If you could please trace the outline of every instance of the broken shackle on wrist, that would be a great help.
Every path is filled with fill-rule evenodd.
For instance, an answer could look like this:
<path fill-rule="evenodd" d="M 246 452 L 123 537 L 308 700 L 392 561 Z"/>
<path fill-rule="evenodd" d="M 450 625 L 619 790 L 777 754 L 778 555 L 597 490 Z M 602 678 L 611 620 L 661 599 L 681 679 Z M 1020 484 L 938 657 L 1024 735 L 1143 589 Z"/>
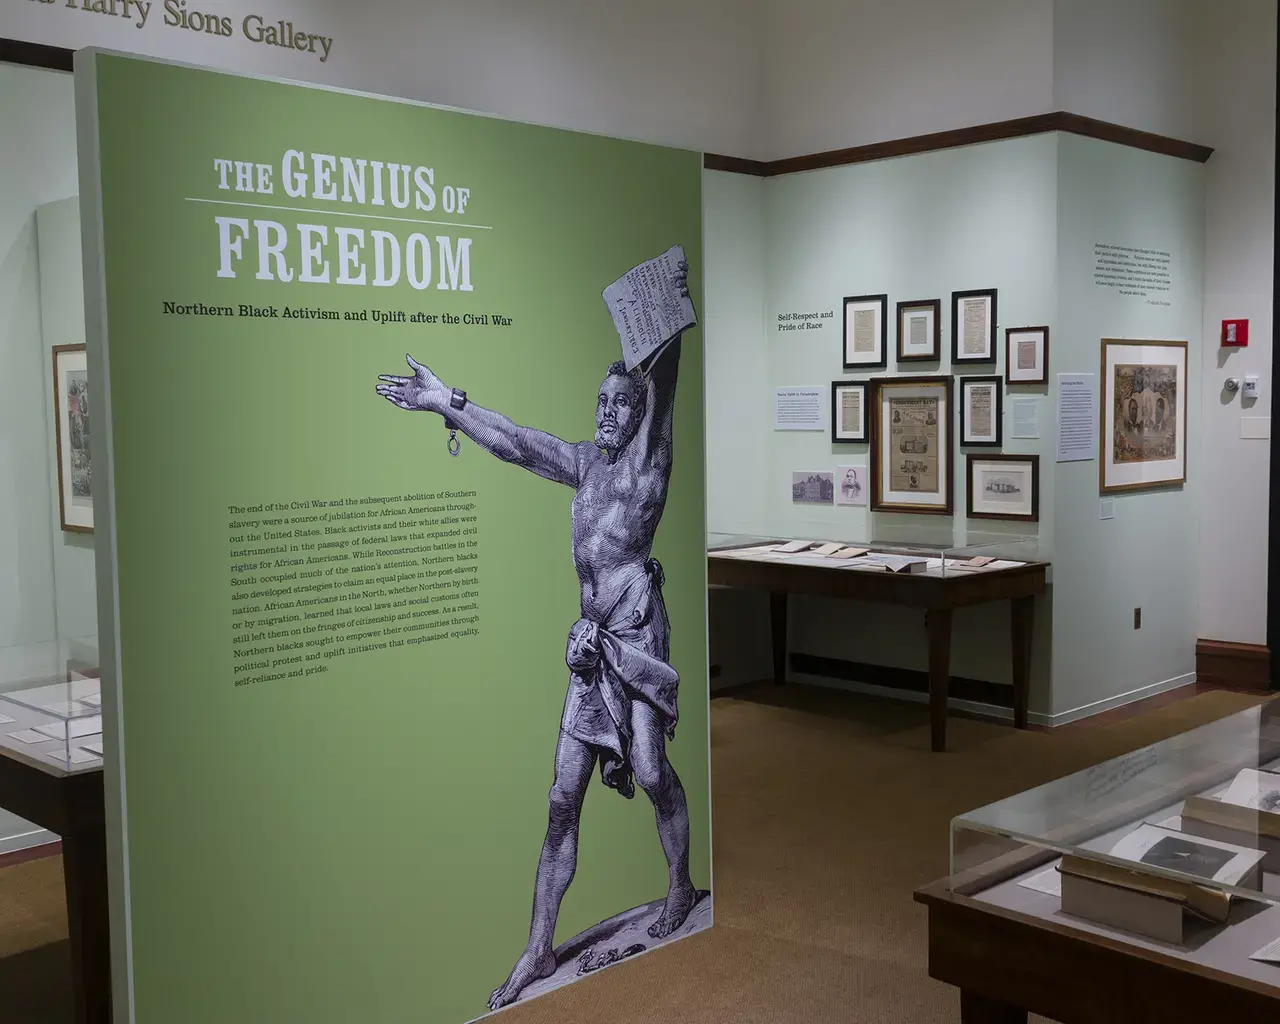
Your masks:
<path fill-rule="evenodd" d="M 460 454 L 461 445 L 457 426 L 450 418 L 445 417 L 445 426 L 449 431 L 447 446 L 450 455 L 457 458 Z M 450 408 L 459 411 L 465 408 L 467 400 L 466 392 L 455 388 L 451 390 L 450 401 Z"/>

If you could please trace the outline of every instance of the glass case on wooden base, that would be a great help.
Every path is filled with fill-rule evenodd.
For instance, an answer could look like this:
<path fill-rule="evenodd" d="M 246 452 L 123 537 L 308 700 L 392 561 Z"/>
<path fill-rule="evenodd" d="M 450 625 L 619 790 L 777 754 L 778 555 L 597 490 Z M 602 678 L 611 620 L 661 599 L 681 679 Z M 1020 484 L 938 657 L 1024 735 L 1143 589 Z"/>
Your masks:
<path fill-rule="evenodd" d="M 102 768 L 103 759 L 102 695 L 98 671 L 96 642 L 91 638 L 6 649 L 0 653 L 0 755 L 10 756 L 56 772 L 77 773 Z"/>

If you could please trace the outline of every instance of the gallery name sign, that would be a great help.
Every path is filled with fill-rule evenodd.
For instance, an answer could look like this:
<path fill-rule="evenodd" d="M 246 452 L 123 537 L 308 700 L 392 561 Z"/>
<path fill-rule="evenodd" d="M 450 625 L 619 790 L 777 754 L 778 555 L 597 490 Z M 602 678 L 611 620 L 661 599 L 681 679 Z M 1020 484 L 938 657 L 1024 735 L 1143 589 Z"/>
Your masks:
<path fill-rule="evenodd" d="M 156 0 L 28 0 L 34 3 L 125 20 L 140 30 L 156 25 L 229 39 L 236 35 L 236 27 L 231 16 L 203 12 L 189 7 L 186 0 L 162 0 L 160 11 L 154 11 Z M 239 20 L 239 33 L 251 43 L 277 47 L 295 52 L 317 56 L 325 64 L 331 53 L 335 38 L 297 29 L 293 22 L 285 20 L 271 21 L 259 14 L 248 14 Z"/>
<path fill-rule="evenodd" d="M 218 158 L 212 161 L 214 192 L 234 193 L 232 198 L 187 198 L 193 203 L 263 210 L 262 217 L 215 214 L 219 253 L 218 278 L 235 279 L 243 272 L 265 282 L 393 287 L 404 280 L 417 292 L 433 286 L 440 290 L 471 292 L 471 237 L 452 237 L 425 226 L 491 230 L 489 226 L 462 223 L 471 199 L 471 188 L 438 182 L 434 167 L 289 150 L 277 164 Z M 275 212 L 292 208 L 256 198 L 276 196 L 277 184 L 286 197 L 329 206 L 296 210 L 311 220 L 317 216 L 380 222 L 383 227 L 368 229 L 351 223 L 332 225 L 302 222 L 287 228 Z M 424 219 L 421 215 L 434 213 L 459 219 Z"/>

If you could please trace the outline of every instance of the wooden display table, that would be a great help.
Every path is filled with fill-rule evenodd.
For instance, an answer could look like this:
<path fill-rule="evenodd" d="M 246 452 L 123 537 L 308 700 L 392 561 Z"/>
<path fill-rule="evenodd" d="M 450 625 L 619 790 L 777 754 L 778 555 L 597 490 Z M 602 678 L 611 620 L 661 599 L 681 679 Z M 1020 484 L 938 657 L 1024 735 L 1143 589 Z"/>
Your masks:
<path fill-rule="evenodd" d="M 1012 671 L 1014 723 L 1017 728 L 1026 728 L 1034 597 L 1045 590 L 1047 562 L 1023 562 L 1014 567 L 977 572 L 904 574 L 802 564 L 726 556 L 723 550 L 708 552 L 708 583 L 715 585 L 769 592 L 774 682 L 785 683 L 787 660 L 787 601 L 790 594 L 896 604 L 925 610 L 929 642 L 929 695 L 932 750 L 945 751 L 952 620 L 955 608 L 1006 600 L 1011 602 Z"/>
<path fill-rule="evenodd" d="M 1280 987 L 1192 959 L 1072 926 L 1064 922 L 1022 913 L 954 891 L 946 879 L 917 891 L 914 899 L 928 908 L 929 975 L 933 978 L 960 988 L 963 1024 L 1026 1024 L 1029 1011 L 1065 1024 L 1185 1024 L 1228 1022 L 1232 1024 L 1272 1024 L 1280 1019 Z M 1256 946 L 1246 942 L 1242 948 L 1246 956 Z"/>
<path fill-rule="evenodd" d="M 0 807 L 61 836 L 71 956 L 75 1024 L 107 1024 L 111 1021 L 110 940 L 103 778 L 102 767 L 80 772 L 64 772 L 33 757 L 27 758 L 0 742 Z"/>

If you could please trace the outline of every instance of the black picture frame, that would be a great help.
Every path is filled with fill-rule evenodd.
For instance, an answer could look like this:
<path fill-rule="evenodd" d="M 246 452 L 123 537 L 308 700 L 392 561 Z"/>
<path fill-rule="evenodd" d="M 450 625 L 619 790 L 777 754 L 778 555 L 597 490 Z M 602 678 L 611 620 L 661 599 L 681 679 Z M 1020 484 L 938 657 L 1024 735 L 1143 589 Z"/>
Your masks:
<path fill-rule="evenodd" d="M 870 411 L 868 407 L 868 381 L 840 380 L 831 382 L 831 440 L 833 444 L 851 444 L 868 443 L 870 438 Z M 843 434 L 839 427 L 840 392 L 848 390 L 861 390 L 862 429 L 859 436 L 850 436 Z"/>
<path fill-rule="evenodd" d="M 968 453 L 966 457 L 966 518 L 1026 522 L 1038 522 L 1040 490 L 1039 473 L 1039 455 L 1033 454 Z M 984 512 L 975 512 L 974 499 L 974 469 L 978 463 L 1003 462 L 1028 465 L 1030 469 L 1031 485 L 1031 509 L 1030 514 Z"/>
<path fill-rule="evenodd" d="M 953 291 L 951 298 L 951 325 L 952 363 L 959 365 L 969 365 L 981 363 L 994 363 L 998 361 L 997 339 L 998 329 L 998 288 Z M 985 297 L 990 299 L 990 313 L 988 329 L 987 351 L 980 356 L 966 356 L 961 351 L 962 327 L 958 310 L 963 299 Z"/>
<path fill-rule="evenodd" d="M 1005 330 L 1005 377 L 1007 384 L 1012 386 L 1023 385 L 1047 385 L 1048 379 L 1050 327 L 1041 325 L 1033 326 L 1009 328 Z M 1040 373 L 1035 376 L 1014 376 L 1014 369 L 1016 362 L 1012 341 L 1014 335 L 1035 334 L 1040 336 Z"/>
<path fill-rule="evenodd" d="M 959 446 L 966 448 L 1000 448 L 1003 443 L 1003 401 L 1004 379 L 998 375 L 989 376 L 972 376 L 959 378 L 959 394 L 958 399 L 960 418 Z M 981 441 L 969 440 L 969 407 L 967 399 L 968 386 L 977 384 L 988 384 L 994 388 L 995 396 L 993 413 L 995 429 L 995 439 Z"/>
<path fill-rule="evenodd" d="M 843 326 L 841 338 L 842 356 L 842 367 L 847 370 L 861 370 L 882 369 L 887 367 L 887 326 L 888 295 L 885 293 L 856 296 L 846 296 L 843 300 Z M 851 361 L 849 339 L 849 314 L 851 306 L 878 304 L 879 312 L 878 352 L 875 359 Z"/>
<path fill-rule="evenodd" d="M 927 299 L 925 300 L 903 301 L 898 302 L 896 308 L 896 358 L 899 363 L 926 361 L 938 361 L 941 357 L 941 299 Z M 933 315 L 932 350 L 929 354 L 906 354 L 904 344 L 905 340 L 903 326 L 904 314 L 915 309 L 929 309 Z"/>

